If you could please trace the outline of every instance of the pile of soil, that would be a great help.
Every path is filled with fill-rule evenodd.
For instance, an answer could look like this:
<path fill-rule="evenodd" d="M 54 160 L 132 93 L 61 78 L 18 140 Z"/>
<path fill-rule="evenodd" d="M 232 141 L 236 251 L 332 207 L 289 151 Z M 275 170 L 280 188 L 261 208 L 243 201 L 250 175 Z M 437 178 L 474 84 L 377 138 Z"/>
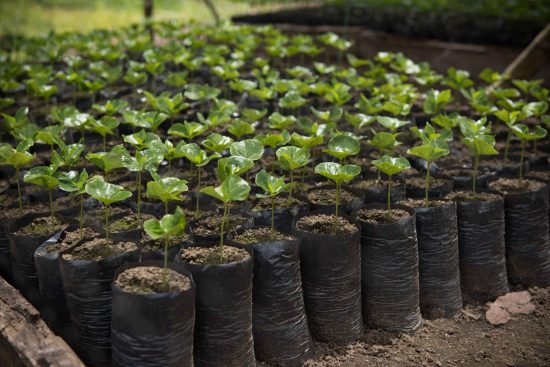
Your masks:
<path fill-rule="evenodd" d="M 132 242 L 124 242 L 114 243 L 109 240 L 102 238 L 97 238 L 83 243 L 69 252 L 62 255 L 65 260 L 86 260 L 99 261 L 113 255 L 137 250 L 136 244 Z"/>
<path fill-rule="evenodd" d="M 83 240 L 87 240 L 95 238 L 100 235 L 91 228 L 85 227 L 87 228 L 83 228 L 82 235 L 80 231 L 81 230 L 77 230 L 64 233 L 64 238 L 58 242 L 47 246 L 46 249 L 47 252 L 61 252 L 70 248 Z"/>
<path fill-rule="evenodd" d="M 541 182 L 532 180 L 524 179 L 523 180 L 517 179 L 504 178 L 500 178 L 488 184 L 489 188 L 505 194 L 522 192 L 526 192 L 540 189 L 546 185 Z"/>
<path fill-rule="evenodd" d="M 415 334 L 407 334 L 371 329 L 366 330 L 359 341 L 343 346 L 338 346 L 315 342 L 316 357 L 306 362 L 305 367 L 387 367 L 452 366 L 498 367 L 507 366 L 550 366 L 550 287 L 542 288 L 529 288 L 536 307 L 532 314 L 515 316 L 509 323 L 496 327 L 489 324 L 484 317 L 487 306 L 467 307 L 457 319 L 425 320 L 422 327 Z M 261 363 L 258 367 L 266 367 L 270 365 Z"/>
<path fill-rule="evenodd" d="M 264 227 L 255 227 L 257 228 L 246 229 L 243 233 L 236 236 L 232 239 L 235 243 L 244 244 L 251 244 L 249 245 L 259 244 L 271 241 L 291 240 L 295 238 L 284 234 L 277 230 L 270 231 L 270 228 Z"/>
<path fill-rule="evenodd" d="M 36 218 L 29 224 L 18 230 L 16 234 L 20 236 L 29 235 L 47 235 L 54 234 L 62 230 L 65 226 L 62 221 L 55 217 L 40 217 Z"/>
<path fill-rule="evenodd" d="M 215 215 L 206 215 L 202 217 L 197 220 L 193 229 L 193 233 L 199 236 L 205 236 L 220 235 L 221 223 L 223 216 L 219 214 Z M 227 221 L 224 226 L 224 232 L 227 233 L 232 231 L 237 230 L 247 221 L 246 217 L 239 215 L 230 215 Z"/>
<path fill-rule="evenodd" d="M 336 197 L 337 193 L 335 188 L 320 188 L 311 190 L 307 193 L 307 197 L 310 202 L 315 204 L 324 205 L 333 205 L 336 201 Z M 344 189 L 340 189 L 340 204 L 345 204 L 349 203 L 357 197 L 357 196 L 350 192 Z"/>

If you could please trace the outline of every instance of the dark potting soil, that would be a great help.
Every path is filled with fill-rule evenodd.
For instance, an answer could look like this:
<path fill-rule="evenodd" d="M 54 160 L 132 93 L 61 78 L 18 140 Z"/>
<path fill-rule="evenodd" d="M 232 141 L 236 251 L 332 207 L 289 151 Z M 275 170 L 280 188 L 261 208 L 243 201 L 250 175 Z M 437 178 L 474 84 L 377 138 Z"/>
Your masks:
<path fill-rule="evenodd" d="M 65 195 L 60 197 L 56 200 L 54 204 L 57 209 L 66 209 L 73 208 L 79 205 L 80 203 L 80 195 L 68 194 L 70 195 Z"/>
<path fill-rule="evenodd" d="M 387 187 L 388 183 L 387 180 L 382 179 L 378 180 L 375 178 L 368 178 L 366 179 L 360 179 L 352 184 L 351 187 L 356 189 L 363 190 L 374 187 L 378 187 L 380 188 Z M 393 179 L 392 186 L 402 185 L 401 184 L 401 183 L 394 180 Z"/>
<path fill-rule="evenodd" d="M 415 188 L 424 189 L 426 181 L 425 177 L 415 176 L 406 179 L 406 183 L 409 188 L 410 186 Z M 430 177 L 430 189 L 441 187 L 446 185 L 448 181 L 444 179 L 435 177 Z"/>
<path fill-rule="evenodd" d="M 31 223 L 18 230 L 16 234 L 20 236 L 23 235 L 36 235 L 43 236 L 52 235 L 62 230 L 65 226 L 62 221 L 55 217 L 53 218 L 49 216 L 45 217 L 38 217 L 34 219 Z"/>
<path fill-rule="evenodd" d="M 411 215 L 407 211 L 400 209 L 391 209 L 391 215 L 390 222 L 388 222 L 387 211 L 386 209 L 361 209 L 357 214 L 358 219 L 362 221 L 366 222 L 370 224 L 386 224 L 395 222 L 407 217 Z"/>
<path fill-rule="evenodd" d="M 79 246 L 73 249 L 67 253 L 62 255 L 65 260 L 88 260 L 99 261 L 113 255 L 137 250 L 136 244 L 132 242 L 124 242 L 114 243 L 111 241 L 104 238 L 96 238 L 83 243 Z"/>
<path fill-rule="evenodd" d="M 456 191 L 447 195 L 446 199 L 457 201 L 467 201 L 471 202 L 476 201 L 492 201 L 499 200 L 503 197 L 497 194 L 485 192 L 479 192 L 475 193 L 471 191 Z"/>
<path fill-rule="evenodd" d="M 140 221 L 137 213 L 133 213 L 126 216 L 111 223 L 110 223 L 109 227 L 111 232 L 122 232 L 137 229 L 140 227 Z M 149 214 L 141 213 L 141 223 L 149 219 L 155 218 L 154 216 Z"/>
<path fill-rule="evenodd" d="M 151 250 L 155 251 L 164 249 L 164 240 L 160 239 L 154 240 L 145 233 L 141 242 L 142 250 Z M 180 244 L 189 240 L 190 236 L 189 234 L 185 233 L 183 235 L 176 237 L 171 237 L 168 242 L 168 246 L 169 248 Z"/>
<path fill-rule="evenodd" d="M 24 204 L 20 212 L 18 204 L 17 197 L 13 206 L 9 208 L 3 209 L 0 214 L 0 218 L 16 218 L 21 217 L 27 214 L 38 213 L 46 213 L 50 211 L 49 206 L 39 203 L 28 204 Z"/>
<path fill-rule="evenodd" d="M 426 207 L 424 199 L 415 199 L 409 198 L 399 202 L 400 204 L 415 208 L 421 208 Z M 435 200 L 430 199 L 428 205 L 430 207 L 434 207 L 446 205 L 450 202 L 445 200 L 433 199 Z"/>
<path fill-rule="evenodd" d="M 115 285 L 124 291 L 129 293 L 142 294 L 187 291 L 191 286 L 191 282 L 189 278 L 170 269 L 166 269 L 167 281 L 167 286 L 164 285 L 163 278 L 164 269 L 159 267 L 151 266 L 142 266 L 128 269 L 119 274 L 115 281 Z"/>
<path fill-rule="evenodd" d="M 533 180 L 525 179 L 522 180 L 518 178 L 500 178 L 494 181 L 493 181 L 488 184 L 489 188 L 490 188 L 504 194 L 526 192 L 541 189 L 545 184 L 541 182 Z"/>
<path fill-rule="evenodd" d="M 221 227 L 221 222 L 224 216 L 219 214 L 215 214 L 213 215 L 205 215 L 197 220 L 195 227 L 192 231 L 198 236 L 205 237 L 219 234 Z M 247 218 L 243 216 L 239 215 L 230 215 L 228 219 L 228 223 L 225 224 L 224 232 L 226 233 L 234 230 L 238 230 L 242 224 L 246 222 Z"/>
<path fill-rule="evenodd" d="M 92 229 L 88 227 L 85 228 L 83 228 L 82 235 L 79 229 L 74 231 L 66 232 L 64 234 L 64 238 L 56 243 L 46 246 L 46 252 L 50 253 L 53 252 L 61 252 L 70 248 L 76 244 L 82 241 L 94 239 L 100 235 Z"/>
<path fill-rule="evenodd" d="M 344 218 L 340 217 L 335 217 L 334 215 L 320 214 L 315 215 L 310 215 L 300 218 L 296 224 L 296 228 L 302 231 L 330 235 L 352 234 L 357 231 L 357 227 Z"/>
<path fill-rule="evenodd" d="M 97 207 L 99 208 L 94 208 L 86 212 L 86 219 L 94 219 L 103 220 L 104 218 L 104 210 L 106 210 L 102 207 Z M 124 207 L 116 206 L 112 206 L 110 209 L 110 215 L 111 217 L 121 215 L 127 215 L 131 213 L 129 209 Z"/>
<path fill-rule="evenodd" d="M 275 199 L 275 209 L 294 207 L 298 206 L 303 204 L 303 202 L 293 196 L 289 203 L 288 196 L 276 196 Z M 272 203 L 272 198 L 259 198 L 255 205 L 252 209 L 257 211 L 264 210 L 270 210 Z"/>
<path fill-rule="evenodd" d="M 307 194 L 309 201 L 315 204 L 328 205 L 334 205 L 336 198 L 336 188 L 320 188 L 316 189 L 310 190 Z M 357 196 L 350 192 L 344 189 L 340 189 L 340 203 L 345 204 L 349 203 L 357 197 Z"/>
<path fill-rule="evenodd" d="M 250 258 L 250 254 L 246 250 L 228 246 L 223 246 L 223 258 L 220 259 L 219 252 L 219 246 L 213 247 L 193 247 L 185 248 L 180 251 L 179 258 L 191 264 L 216 265 L 240 262 L 249 258 Z"/>
<path fill-rule="evenodd" d="M 248 244 L 252 245 L 259 244 L 272 241 L 293 240 L 294 237 L 284 234 L 276 230 L 271 231 L 269 227 L 258 227 L 245 230 L 243 233 L 238 235 L 233 238 L 233 241 L 240 244 Z"/>
<path fill-rule="evenodd" d="M 465 168 L 455 168 L 453 169 L 447 169 L 445 170 L 445 174 L 450 176 L 453 177 L 473 177 L 473 170 Z M 486 170 L 480 169 L 478 173 L 478 177 L 482 175 L 486 174 L 489 172 Z"/>

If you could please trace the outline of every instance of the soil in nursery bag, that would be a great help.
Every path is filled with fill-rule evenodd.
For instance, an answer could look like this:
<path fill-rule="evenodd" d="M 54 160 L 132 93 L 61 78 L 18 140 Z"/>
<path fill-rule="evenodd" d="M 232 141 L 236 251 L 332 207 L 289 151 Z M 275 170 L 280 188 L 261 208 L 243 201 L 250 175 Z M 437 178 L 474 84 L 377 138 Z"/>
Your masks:
<path fill-rule="evenodd" d="M 361 191 L 364 193 L 364 203 L 382 203 L 387 202 L 388 190 L 387 192 L 388 184 L 384 179 L 378 180 L 375 178 L 369 177 L 367 178 L 361 178 L 352 183 L 351 187 Z M 395 203 L 405 199 L 406 191 L 406 185 L 396 180 L 395 179 L 392 183 L 390 202 Z"/>
<path fill-rule="evenodd" d="M 234 238 L 232 242 L 253 251 L 254 263 L 253 286 L 253 330 L 255 355 L 258 360 L 276 365 L 293 366 L 302 366 L 306 359 L 313 355 L 313 345 L 308 326 L 302 289 L 300 270 L 299 243 L 297 239 L 266 227 L 255 227 Z"/>
<path fill-rule="evenodd" d="M 441 318 L 451 318 L 460 314 L 462 307 L 462 299 L 460 285 L 458 238 L 458 232 L 456 206 L 454 202 L 435 200 L 430 200 L 429 207 L 425 207 L 424 200 L 407 199 L 401 203 L 415 208 L 416 216 L 416 227 L 418 244 L 419 264 L 420 309 L 424 318 L 432 319 Z"/>
<path fill-rule="evenodd" d="M 196 242 L 206 242 L 215 241 L 220 239 L 220 231 L 223 214 L 204 213 L 191 225 L 192 231 L 192 235 Z M 224 227 L 224 237 L 230 237 L 244 230 L 253 226 L 254 222 L 253 218 L 249 216 L 240 214 L 230 214 L 229 218 Z"/>
<path fill-rule="evenodd" d="M 120 268 L 112 286 L 113 295 L 112 312 L 112 340 L 113 356 L 112 365 L 119 367 L 133 366 L 154 367 L 159 366 L 176 367 L 193 365 L 193 331 L 195 320 L 195 289 L 191 275 L 181 264 L 169 263 L 167 271 L 167 288 L 163 282 L 163 261 L 147 261 L 137 264 L 127 264 Z"/>
<path fill-rule="evenodd" d="M 345 218 L 322 213 L 313 213 L 297 220 L 292 234 L 301 241 L 300 249 L 301 270 L 305 303 L 309 327 L 313 338 L 322 341 L 338 343 L 346 343 L 354 341 L 359 338 L 362 330 L 361 299 L 360 242 L 360 232 L 358 227 Z"/>
<path fill-rule="evenodd" d="M 41 316 L 55 332 L 62 335 L 72 346 L 76 341 L 72 326 L 70 322 L 70 317 L 65 295 L 59 264 L 59 254 L 68 250 L 82 241 L 89 240 L 100 235 L 89 228 L 84 228 L 82 234 L 80 230 L 60 232 L 49 239 L 37 248 L 34 254 L 34 259 L 39 280 L 39 289 L 41 297 L 41 306 L 40 308 Z"/>
<path fill-rule="evenodd" d="M 252 326 L 252 290 L 253 260 L 251 256 L 246 250 L 228 246 L 223 246 L 223 258 L 220 258 L 219 245 L 212 247 L 191 247 L 182 249 L 177 259 L 192 273 L 196 286 L 196 298 L 195 302 L 196 318 L 194 333 L 194 360 L 195 366 L 234 367 L 248 367 L 255 366 L 255 359 Z"/>
<path fill-rule="evenodd" d="M 429 194 L 429 198 L 443 198 L 453 190 L 454 186 L 454 182 L 452 178 L 436 177 L 430 177 Z M 406 194 L 407 198 L 421 198 L 425 197 L 425 176 L 414 176 L 406 178 Z"/>
<path fill-rule="evenodd" d="M 126 215 L 119 219 L 115 220 L 109 224 L 109 228 L 110 236 L 116 241 L 138 241 L 141 239 L 141 235 L 140 222 L 141 224 L 146 220 L 154 218 L 154 215 L 148 214 L 142 212 L 139 218 L 136 212 L 129 215 Z"/>
<path fill-rule="evenodd" d="M 540 181 L 505 178 L 500 178 L 488 184 L 490 188 L 496 190 L 504 195 L 505 215 L 506 231 L 505 229 L 507 270 L 509 280 L 514 284 L 521 284 L 527 286 L 545 286 L 550 285 L 550 250 L 548 204 L 548 185 Z"/>
<path fill-rule="evenodd" d="M 162 239 L 153 240 L 146 234 L 144 234 L 139 246 L 141 259 L 146 260 L 164 260 L 164 253 L 165 247 L 164 240 Z M 178 237 L 170 237 L 168 245 L 168 261 L 174 261 L 181 248 L 185 247 L 189 247 L 193 245 L 193 241 L 190 234 L 185 233 Z"/>
<path fill-rule="evenodd" d="M 35 304 L 39 301 L 38 290 L 39 289 L 38 276 L 34 260 L 34 253 L 38 247 L 55 234 L 63 230 L 66 226 L 62 221 L 54 217 L 53 219 L 49 216 L 38 217 L 31 215 L 22 219 L 16 226 L 20 228 L 15 232 L 9 234 L 10 249 L 13 271 L 13 278 L 16 286 L 31 303 Z"/>
<path fill-rule="evenodd" d="M 110 366 L 111 360 L 111 313 L 112 299 L 111 284 L 114 278 L 116 269 L 125 263 L 137 260 L 138 255 L 136 244 L 129 242 L 114 243 L 102 238 L 85 242 L 61 255 L 60 266 L 62 277 L 71 319 L 76 328 L 79 338 L 77 351 L 84 362 L 90 367 L 101 367 Z"/>
<path fill-rule="evenodd" d="M 387 218 L 387 209 L 384 204 L 368 204 L 357 213 L 358 222 L 361 226 L 361 259 L 363 316 L 367 326 L 387 330 L 414 331 L 421 325 L 421 318 L 419 306 L 419 287 L 418 254 L 414 210 L 409 207 L 397 204 L 393 205 L 391 218 Z"/>
<path fill-rule="evenodd" d="M 326 186 L 310 189 L 307 193 L 307 198 L 309 202 L 311 211 L 317 211 L 322 210 L 326 211 L 335 210 L 336 195 L 337 191 L 334 187 Z M 360 208 L 363 202 L 363 198 L 360 192 L 350 189 L 342 188 L 340 191 L 340 204 L 339 208 L 344 213 L 348 215 Z"/>
<path fill-rule="evenodd" d="M 295 218 L 300 215 L 305 215 L 309 210 L 309 205 L 301 200 L 293 197 L 290 204 L 287 197 L 277 196 L 275 199 L 274 224 L 276 229 L 285 233 L 290 233 Z M 264 198 L 259 200 L 253 208 L 248 212 L 254 219 L 255 225 L 262 226 L 271 226 L 271 198 Z"/>
<path fill-rule="evenodd" d="M 460 189 L 471 190 L 473 182 L 473 174 L 471 169 L 461 168 L 450 168 L 445 170 L 446 174 L 453 178 L 454 184 L 454 189 Z M 493 173 L 485 171 L 480 171 L 476 179 L 476 188 L 486 188 L 489 180 L 493 175 Z"/>
<path fill-rule="evenodd" d="M 504 200 L 500 195 L 487 192 L 479 192 L 475 194 L 471 192 L 459 191 L 450 194 L 449 198 L 457 202 L 458 233 L 459 239 L 459 260 L 463 301 L 471 303 L 483 303 L 493 300 L 500 295 L 509 291 L 506 268 L 505 249 L 505 239 Z"/>

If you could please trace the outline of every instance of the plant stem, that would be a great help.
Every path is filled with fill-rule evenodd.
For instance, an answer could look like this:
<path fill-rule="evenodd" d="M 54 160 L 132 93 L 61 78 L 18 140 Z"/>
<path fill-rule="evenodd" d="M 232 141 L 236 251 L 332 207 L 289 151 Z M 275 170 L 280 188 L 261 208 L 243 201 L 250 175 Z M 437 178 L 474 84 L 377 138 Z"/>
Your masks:
<path fill-rule="evenodd" d="M 478 169 L 479 163 L 479 155 L 476 154 L 474 158 L 474 166 L 473 179 L 472 186 L 474 194 L 476 193 L 476 182 Z"/>
<path fill-rule="evenodd" d="M 523 170 L 524 170 L 523 166 L 525 151 L 525 140 L 522 139 L 521 142 L 521 150 L 520 161 L 519 176 L 520 180 L 523 180 Z"/>
<path fill-rule="evenodd" d="M 22 196 L 20 184 L 19 179 L 19 169 L 16 169 L 16 182 L 18 191 L 18 195 L 19 209 L 20 213 L 22 213 Z"/>
<path fill-rule="evenodd" d="M 388 176 L 388 180 L 387 207 L 387 221 L 388 223 L 391 222 L 392 217 L 391 212 L 391 197 L 392 179 L 392 175 L 390 175 Z"/>
<path fill-rule="evenodd" d="M 168 214 L 168 201 L 165 201 L 164 204 L 165 211 L 165 215 Z"/>
<path fill-rule="evenodd" d="M 507 136 L 505 146 L 504 156 L 504 160 L 508 160 L 508 155 L 509 147 L 511 139 L 511 134 L 509 130 L 508 129 Z"/>
<path fill-rule="evenodd" d="M 341 184 L 337 182 L 336 185 L 336 207 L 335 214 L 337 218 L 339 214 L 340 192 L 340 190 Z"/>
<path fill-rule="evenodd" d="M 166 236 L 164 240 L 164 259 L 163 278 L 163 286 L 165 290 L 168 290 L 167 270 L 168 264 L 168 250 L 169 236 Z"/>
<path fill-rule="evenodd" d="M 224 211 L 220 228 L 221 232 L 220 242 L 219 249 L 219 256 L 221 262 L 223 260 L 224 232 L 224 226 L 229 207 L 228 203 L 224 203 Z"/>
<path fill-rule="evenodd" d="M 81 195 L 80 202 L 80 216 L 79 221 L 80 237 L 82 240 L 83 236 L 83 209 L 84 195 Z"/>
<path fill-rule="evenodd" d="M 427 161 L 427 169 L 425 185 L 425 207 L 428 207 L 429 205 L 429 193 L 430 179 L 430 175 L 431 161 Z"/>
<path fill-rule="evenodd" d="M 50 212 L 51 219 L 53 224 L 54 217 L 53 200 L 52 189 L 50 189 L 48 190 L 49 194 Z"/>
<path fill-rule="evenodd" d="M 272 196 L 271 209 L 271 224 L 270 237 L 273 238 L 274 232 L 274 218 L 275 200 L 275 196 Z"/>
<path fill-rule="evenodd" d="M 141 171 L 138 171 L 137 174 L 137 185 L 138 183 L 137 192 L 137 196 L 138 194 L 137 201 L 137 212 L 139 225 L 140 229 L 142 224 L 141 219 Z"/>
<path fill-rule="evenodd" d="M 171 172 L 171 165 L 172 159 L 168 159 L 168 174 L 172 173 Z"/>
<path fill-rule="evenodd" d="M 103 151 L 106 151 L 106 135 L 104 135 L 102 136 L 103 144 Z"/>
<path fill-rule="evenodd" d="M 200 195 L 201 175 L 201 167 L 198 167 L 198 180 L 196 190 L 196 201 L 195 218 L 198 218 L 200 210 Z"/>
<path fill-rule="evenodd" d="M 105 208 L 105 227 L 106 239 L 109 240 L 109 219 L 110 205 L 106 205 Z"/>
<path fill-rule="evenodd" d="M 293 187 L 294 179 L 293 174 L 293 170 L 290 170 L 290 186 L 288 198 L 287 203 L 288 206 L 290 206 L 292 198 Z"/>

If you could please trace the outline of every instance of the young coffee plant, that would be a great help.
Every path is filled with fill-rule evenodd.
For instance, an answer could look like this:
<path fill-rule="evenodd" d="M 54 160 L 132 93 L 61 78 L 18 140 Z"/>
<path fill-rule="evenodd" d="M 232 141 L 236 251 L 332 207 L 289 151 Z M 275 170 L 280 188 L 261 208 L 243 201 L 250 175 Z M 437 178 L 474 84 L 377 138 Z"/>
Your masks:
<path fill-rule="evenodd" d="M 271 236 L 273 236 L 274 230 L 274 222 L 275 200 L 278 195 L 290 188 L 292 184 L 286 184 L 284 176 L 278 178 L 270 175 L 263 168 L 256 176 L 255 183 L 263 190 L 265 194 L 257 194 L 257 198 L 269 198 L 271 202 L 271 225 L 270 230 Z"/>
<path fill-rule="evenodd" d="M 360 167 L 355 165 L 342 165 L 338 163 L 330 162 L 324 162 L 318 164 L 315 168 L 315 173 L 319 174 L 325 177 L 334 182 L 336 186 L 335 214 L 338 218 L 339 213 L 339 209 L 341 192 L 341 187 L 342 183 L 349 183 L 350 181 L 361 173 Z"/>
<path fill-rule="evenodd" d="M 391 222 L 392 218 L 391 209 L 391 196 L 392 180 L 392 176 L 406 169 L 410 169 L 410 163 L 406 158 L 400 157 L 392 157 L 385 155 L 379 159 L 372 162 L 375 167 L 380 171 L 388 175 L 387 202 L 387 223 Z"/>

